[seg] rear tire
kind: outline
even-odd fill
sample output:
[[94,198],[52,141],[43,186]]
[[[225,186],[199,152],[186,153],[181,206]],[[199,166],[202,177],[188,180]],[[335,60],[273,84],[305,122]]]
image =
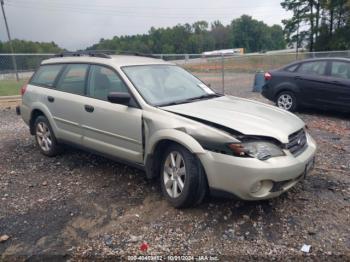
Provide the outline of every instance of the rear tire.
[[61,151],[61,146],[59,145],[48,120],[45,116],[41,115],[42,116],[39,116],[35,119],[34,128],[36,144],[37,144],[42,154],[46,156],[53,157],[60,153]]
[[276,106],[287,111],[294,112],[296,111],[298,104],[297,106],[297,101],[296,97],[294,93],[289,91],[283,91],[277,95],[276,100]]
[[163,159],[161,163],[160,176],[162,192],[166,199],[176,208],[185,208],[200,204],[203,200],[207,192],[207,180],[202,166],[198,158],[185,148],[177,144],[172,144],[165,150]]

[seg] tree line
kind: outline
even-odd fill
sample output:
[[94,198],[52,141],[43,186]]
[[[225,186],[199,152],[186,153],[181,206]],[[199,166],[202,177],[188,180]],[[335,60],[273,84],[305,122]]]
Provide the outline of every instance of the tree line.
[[[63,49],[59,47],[56,43],[52,42],[38,42],[28,41],[15,39],[11,42],[15,53],[60,53]],[[18,70],[22,70],[35,69],[39,65],[41,60],[44,57],[36,56],[16,56],[16,61]],[[9,43],[10,42],[0,42],[0,71],[8,71],[13,70],[13,65],[10,57],[1,57],[1,53],[11,53],[11,49]]]
[[[21,40],[16,39],[12,40],[12,45],[15,53],[56,53],[62,51],[63,49],[59,47],[56,43],[52,42],[37,42],[22,40]],[[11,53],[9,42],[1,42],[0,40],[0,53]]]
[[285,36],[289,45],[297,45],[300,47],[307,47],[311,51],[342,50],[350,49],[350,0],[285,0],[280,4],[285,10],[292,11],[293,15],[290,19],[283,20]]
[[256,52],[270,50],[283,49],[286,45],[282,27],[278,25],[269,26],[261,21],[258,21],[247,15],[244,15],[239,18],[235,19],[228,25],[223,25],[220,21],[216,21],[210,24],[205,21],[199,21],[192,24],[179,24],[173,27],[161,28],[156,28],[152,27],[147,34],[143,34],[128,36],[116,36],[111,39],[102,39],[97,43],[87,48],[87,50],[106,50],[129,51],[137,51],[145,53],[200,53],[211,50],[237,48],[244,48],[246,52]]

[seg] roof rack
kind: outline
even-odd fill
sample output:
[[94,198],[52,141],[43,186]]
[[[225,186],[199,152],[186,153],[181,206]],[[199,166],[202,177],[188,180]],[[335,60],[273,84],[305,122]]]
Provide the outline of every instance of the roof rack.
[[147,54],[139,52],[128,51],[124,51],[118,52],[111,50],[97,50],[91,51],[93,50],[89,50],[85,51],[80,51],[74,52],[66,51],[55,55],[55,57],[75,57],[88,56],[92,57],[109,58],[113,58],[110,56],[114,54],[123,55],[129,55],[133,56],[146,57],[159,59],[159,56],[158,56],[151,54]]
[[147,54],[139,52],[127,51],[122,51],[117,53],[120,55],[130,55],[144,57],[155,58],[159,59],[159,57],[152,54]]
[[100,51],[86,51],[70,52],[68,51],[60,53],[55,55],[55,57],[75,57],[88,56],[92,57],[107,58],[111,58],[111,57],[106,51],[102,50]]

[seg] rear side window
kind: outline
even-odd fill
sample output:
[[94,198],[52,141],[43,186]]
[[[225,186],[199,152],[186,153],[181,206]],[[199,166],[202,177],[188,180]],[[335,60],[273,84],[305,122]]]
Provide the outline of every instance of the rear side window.
[[53,87],[53,85],[59,73],[63,67],[63,65],[42,65],[36,72],[32,78],[30,84],[41,86],[49,87]]
[[336,78],[349,79],[350,79],[350,63],[338,61],[333,61],[332,63],[331,76]]
[[298,70],[299,74],[300,73],[311,75],[320,75],[320,76],[325,74],[327,65],[327,61],[317,61],[313,62],[308,62],[302,63]]
[[84,95],[85,91],[85,84],[87,72],[89,66],[86,64],[69,64],[65,69],[56,87],[57,90],[61,91],[80,95]]

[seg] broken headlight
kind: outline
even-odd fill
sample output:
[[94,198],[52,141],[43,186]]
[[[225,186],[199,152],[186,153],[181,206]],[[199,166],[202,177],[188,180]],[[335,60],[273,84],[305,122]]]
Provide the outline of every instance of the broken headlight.
[[284,156],[285,154],[281,148],[277,145],[270,142],[260,141],[253,141],[255,142],[233,143],[227,146],[231,149],[235,156],[244,157],[252,157],[256,158],[260,160],[266,160],[272,157]]

